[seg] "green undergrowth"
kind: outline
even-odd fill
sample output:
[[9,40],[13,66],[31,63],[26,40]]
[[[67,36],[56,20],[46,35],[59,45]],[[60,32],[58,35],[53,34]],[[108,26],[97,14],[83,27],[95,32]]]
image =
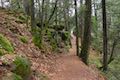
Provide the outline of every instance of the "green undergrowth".
[[89,59],[89,64],[93,64],[98,68],[100,68],[102,66],[101,57],[99,52],[95,50],[92,50],[90,54],[89,53],[89,57],[88,61]]
[[4,74],[6,75],[2,77],[1,80],[24,80],[21,78],[22,77],[14,73],[10,72],[6,74]]
[[32,32],[33,34],[33,42],[38,48],[42,49],[42,40],[41,29],[37,27],[35,29],[34,28]]
[[28,43],[28,39],[27,36],[19,36],[19,37],[21,41],[21,42],[26,43]]
[[[113,61],[109,64],[108,65],[108,70],[104,72],[102,71],[101,70],[101,74],[105,76],[107,79],[108,80],[120,80],[120,56],[116,56]],[[95,64],[98,69],[102,66],[102,61],[101,63],[100,56],[98,55],[93,55],[91,52],[89,59],[89,64]],[[92,55],[91,56],[91,54],[92,54]]]
[[109,80],[120,80],[120,56],[116,56],[112,62],[108,65],[108,71],[106,75],[108,79]]
[[102,63],[101,63],[99,58],[89,58],[89,64],[95,64],[97,68],[100,68],[102,65]]
[[13,76],[14,80],[23,80],[22,77],[14,73]]
[[13,53],[14,51],[14,49],[12,45],[8,39],[4,36],[1,34],[0,35],[0,53],[1,55],[3,51],[7,51],[9,53]]
[[20,75],[23,79],[24,80],[28,80],[31,74],[31,68],[29,67],[31,67],[30,63],[26,58],[20,57],[16,57],[16,58],[13,63],[15,66],[14,70],[13,71],[15,74]]
[[20,23],[28,23],[29,17],[26,15],[22,13],[18,16],[17,16],[19,24]]

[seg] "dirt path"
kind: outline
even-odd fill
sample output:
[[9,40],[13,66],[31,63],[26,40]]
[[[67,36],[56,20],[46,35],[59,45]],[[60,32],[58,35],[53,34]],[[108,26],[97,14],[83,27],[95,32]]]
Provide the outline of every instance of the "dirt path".
[[[105,80],[100,78],[98,72],[95,71],[88,67],[75,55],[76,51],[75,40],[75,36],[72,40],[72,47],[68,53],[69,54],[63,54],[59,57],[51,59],[51,56],[43,54],[41,55],[42,52],[37,48],[33,45],[31,38],[31,34],[30,33],[26,28],[24,24],[19,24],[15,22],[16,20],[16,18],[9,15],[5,12],[4,11],[0,11],[0,33],[4,34],[13,44],[15,47],[15,52],[18,54],[26,55],[31,60],[32,64],[32,70],[34,70],[45,73],[46,74],[50,75],[50,77],[52,80]],[[20,41],[18,36],[15,36],[18,34],[16,34],[9,30],[9,29],[16,30],[17,33],[23,35],[28,36],[29,40],[27,44],[24,44]],[[56,60],[55,64],[54,66],[54,62]],[[8,22],[9,20],[9,24],[8,26]],[[7,27],[6,25],[7,22]],[[40,79],[35,79],[38,80]],[[50,71],[50,74],[49,73]]]
[[77,56],[75,56],[76,51],[75,40],[75,36],[72,40],[72,45],[73,45],[69,52],[69,54],[62,55],[62,56],[57,59],[56,64],[57,65],[56,68],[57,71],[56,72],[52,77],[52,80],[103,80],[105,79],[101,79],[98,73],[95,73],[97,72],[88,67],[81,61],[80,60]]

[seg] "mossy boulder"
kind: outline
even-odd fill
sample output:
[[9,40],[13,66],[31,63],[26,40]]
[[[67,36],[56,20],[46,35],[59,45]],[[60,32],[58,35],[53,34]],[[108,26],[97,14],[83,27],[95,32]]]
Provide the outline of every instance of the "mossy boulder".
[[12,45],[8,39],[4,36],[1,34],[0,35],[0,49],[4,49],[5,50],[9,53],[13,53],[14,51],[14,49]]

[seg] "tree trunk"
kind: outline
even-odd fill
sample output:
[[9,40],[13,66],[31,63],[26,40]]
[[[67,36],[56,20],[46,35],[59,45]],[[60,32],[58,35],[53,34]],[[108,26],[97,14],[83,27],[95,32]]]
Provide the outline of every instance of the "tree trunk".
[[1,4],[2,8],[4,7],[4,3],[3,0],[1,0]]
[[112,46],[111,54],[108,62],[109,65],[112,61],[113,59],[113,57],[114,52],[116,45],[117,45],[115,39]]
[[85,18],[84,22],[85,20],[84,25],[84,32],[83,41],[81,47],[81,54],[79,56],[85,64],[88,64],[88,60],[89,50],[90,44],[91,30],[91,0],[86,0],[85,5],[86,5],[85,14]]
[[57,6],[58,0],[56,0],[53,11],[52,12],[47,22],[48,25],[50,21],[55,13],[56,9],[57,11]]
[[112,46],[112,48],[110,56],[108,63],[109,64],[113,61],[114,57],[113,59],[114,51],[119,41],[120,37],[116,38],[118,39],[114,39]]
[[31,26],[32,32],[35,27],[35,18],[34,5],[34,0],[31,0]]
[[107,29],[106,16],[106,4],[105,0],[102,0],[102,8],[103,22],[103,70],[106,71],[108,66],[108,61],[107,63],[108,58],[108,54],[107,49],[108,45],[107,47],[108,42],[107,37]]
[[[83,39],[83,35],[84,31],[83,26],[84,25],[83,22],[83,11],[80,11],[81,12],[80,17],[80,32],[81,44],[82,44]],[[81,10],[83,4],[83,0],[80,0],[80,10]]]
[[43,29],[44,25],[44,10],[45,12],[44,8],[45,0],[42,0],[42,7],[41,20],[41,29]]
[[77,6],[77,2],[78,1],[74,0],[75,10],[75,16],[76,28],[76,51],[77,57],[79,54],[79,30],[78,23],[78,19]]
[[64,14],[65,26],[66,31],[70,30],[69,29],[69,20],[68,22],[69,18],[68,20],[69,16],[69,0],[65,0],[64,3]]

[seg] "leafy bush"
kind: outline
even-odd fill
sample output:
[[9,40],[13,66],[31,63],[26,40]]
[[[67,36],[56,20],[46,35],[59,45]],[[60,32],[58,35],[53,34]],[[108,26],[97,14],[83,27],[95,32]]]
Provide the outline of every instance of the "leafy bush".
[[13,53],[14,49],[12,45],[11,44],[8,39],[1,34],[0,35],[0,48],[4,49],[10,53]]
[[19,75],[25,80],[27,80],[30,76],[31,72],[30,63],[26,58],[20,57],[16,57],[16,58],[13,63],[15,64],[15,69],[12,71],[16,74]]
[[25,36],[20,36],[20,38],[21,42],[26,43],[28,43],[28,38]]

